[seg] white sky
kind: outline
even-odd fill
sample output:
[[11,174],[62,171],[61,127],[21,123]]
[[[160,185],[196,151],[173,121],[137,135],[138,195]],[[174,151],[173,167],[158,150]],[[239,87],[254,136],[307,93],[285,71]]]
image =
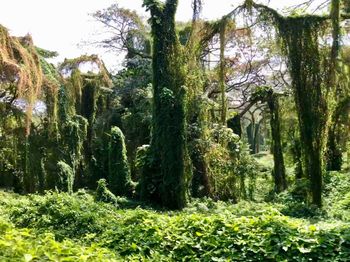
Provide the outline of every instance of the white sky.
[[[142,0],[3,0],[1,4],[0,13],[0,23],[9,29],[12,35],[24,35],[28,33],[32,35],[35,45],[50,50],[56,51],[60,54],[59,61],[62,61],[65,57],[72,58],[88,53],[96,53],[101,56],[108,66],[112,64],[117,58],[111,54],[101,52],[101,50],[78,46],[83,40],[88,40],[99,27],[89,15],[93,12],[107,7],[114,3],[118,3],[122,7],[136,10],[142,15],[147,15],[142,7]],[[218,18],[232,10],[234,6],[241,4],[243,0],[204,0],[203,18],[212,19]],[[179,0],[179,7],[177,13],[177,20],[187,20],[191,18],[191,0]],[[270,0],[270,6],[277,8],[281,8],[287,5],[293,5],[306,1],[304,0]]]

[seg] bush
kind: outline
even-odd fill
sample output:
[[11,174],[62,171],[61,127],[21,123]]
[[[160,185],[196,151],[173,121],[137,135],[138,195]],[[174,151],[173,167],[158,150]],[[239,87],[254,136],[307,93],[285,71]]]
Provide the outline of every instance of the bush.
[[117,195],[122,196],[131,196],[133,193],[136,185],[132,182],[125,144],[125,138],[121,130],[117,127],[112,127],[110,135],[111,136],[109,144],[108,152],[109,160],[109,182],[112,192]]
[[66,193],[58,193],[48,192],[45,196],[31,195],[14,204],[11,208],[11,218],[15,225],[21,227],[35,228],[41,233],[49,231],[54,233],[57,239],[61,240],[67,237],[70,238],[78,238],[83,237],[89,233],[100,233],[104,230],[99,220],[110,212],[104,204],[95,202],[93,196],[80,192],[70,195]]
[[110,203],[116,206],[118,206],[118,202],[117,198],[107,187],[107,183],[105,179],[100,179],[97,183],[98,185],[96,191],[95,200],[107,203]]
[[[47,223],[45,228],[41,228],[43,233],[39,233],[39,227],[44,223],[33,223],[34,230],[25,228],[20,229],[15,227],[9,220],[9,215],[17,214],[17,221],[27,219],[29,223],[42,219],[47,220],[48,214],[45,212],[40,213],[35,213],[30,217],[27,215],[34,210],[33,205],[38,204],[40,199],[43,203],[46,197],[24,197],[14,194],[5,193],[0,191],[0,261],[90,261],[122,261],[117,257],[115,253],[107,249],[99,247],[95,244],[89,245],[82,245],[81,241],[77,242],[67,239],[61,242],[55,241],[55,235],[49,232],[50,228]],[[28,205],[30,206],[22,216],[18,211]],[[65,238],[68,231],[63,234],[61,238]],[[69,196],[66,194],[60,194],[61,197]],[[62,211],[62,207],[59,207],[58,212]],[[61,227],[66,227],[64,223]]]
[[350,256],[350,223],[332,221],[313,224],[304,219],[295,219],[284,216],[278,211],[282,205],[259,204],[248,202],[242,202],[237,205],[221,202],[215,202],[209,199],[197,200],[182,212],[162,212],[137,208],[128,210],[115,209],[112,205],[100,203],[94,203],[92,197],[84,193],[69,195],[65,193],[50,193],[45,196],[35,196],[15,198],[2,202],[5,209],[10,213],[13,220],[18,226],[30,226],[43,237],[49,231],[60,239],[71,238],[67,243],[78,240],[81,244],[88,245],[93,242],[102,247],[107,248],[120,255],[122,261],[259,261],[347,261]]
[[73,193],[74,176],[74,172],[72,168],[69,165],[62,161],[60,161],[57,163],[58,171],[59,183],[59,187],[60,189],[69,193]]
[[62,242],[57,242],[53,234],[48,233],[36,235],[32,230],[24,229],[18,229],[14,228],[10,225],[0,221],[0,261],[23,261],[27,262],[32,261],[106,261],[121,261],[121,259],[117,259],[116,255],[112,252],[104,248],[93,245],[86,247],[74,242],[70,240],[66,240]]

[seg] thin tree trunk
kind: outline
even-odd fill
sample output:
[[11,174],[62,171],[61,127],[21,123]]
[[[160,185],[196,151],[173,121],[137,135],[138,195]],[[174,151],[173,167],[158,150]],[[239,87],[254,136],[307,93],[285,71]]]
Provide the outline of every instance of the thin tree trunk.
[[271,94],[269,99],[268,104],[270,111],[271,118],[270,119],[271,130],[272,142],[272,148],[274,161],[274,165],[273,174],[275,185],[275,190],[278,194],[283,191],[287,188],[287,184],[285,170],[284,159],[283,155],[281,137],[280,126],[279,107],[279,103],[278,99],[275,95]]

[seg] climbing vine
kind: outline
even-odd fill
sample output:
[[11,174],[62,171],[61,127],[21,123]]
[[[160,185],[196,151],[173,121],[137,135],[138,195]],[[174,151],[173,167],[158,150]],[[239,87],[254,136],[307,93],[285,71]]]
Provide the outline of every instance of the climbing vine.
[[[153,74],[153,121],[152,130],[151,153],[153,157],[153,162],[151,167],[145,168],[141,190],[141,197],[145,199],[152,199],[166,207],[176,209],[180,209],[184,207],[186,203],[186,154],[185,111],[185,97],[186,89],[184,85],[184,64],[183,57],[175,26],[175,15],[177,8],[178,0],[168,0],[164,3],[156,0],[145,0],[144,5],[151,14],[150,22],[152,30],[153,46],[152,62]],[[154,188],[151,192],[149,188]]]
[[[262,5],[256,4],[250,0],[248,7],[257,9],[260,13],[260,18],[264,21],[270,22],[276,27],[282,50],[288,59],[289,70],[292,80],[292,84],[299,122],[300,135],[302,144],[303,168],[305,175],[309,178],[311,191],[312,203],[321,206],[322,202],[321,196],[322,180],[324,169],[324,157],[331,111],[331,102],[334,83],[335,58],[337,57],[338,41],[338,36],[339,32],[337,19],[333,20],[333,45],[330,51],[320,47],[320,38],[326,34],[326,29],[329,28],[329,21],[330,17],[313,15],[283,17],[274,10]],[[340,1],[333,1],[332,6],[338,2],[338,6]]]

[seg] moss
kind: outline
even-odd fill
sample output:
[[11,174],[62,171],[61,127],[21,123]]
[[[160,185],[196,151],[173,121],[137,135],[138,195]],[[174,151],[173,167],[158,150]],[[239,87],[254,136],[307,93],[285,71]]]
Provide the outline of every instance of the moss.
[[[84,163],[79,169],[80,176],[79,180],[84,186],[95,187],[95,182],[93,173],[96,169],[96,159],[94,155],[93,140],[95,139],[96,135],[94,128],[98,115],[103,114],[107,104],[105,101],[107,96],[102,90],[106,87],[111,87],[112,83],[108,72],[103,62],[95,55],[83,56],[73,59],[67,59],[60,65],[59,70],[65,79],[65,85],[60,91],[60,116],[63,122],[69,120],[75,115],[80,115],[86,119],[88,124],[86,131],[86,136],[83,141],[83,146],[82,159],[84,159]],[[91,71],[85,72],[83,69],[86,64],[92,64]]]
[[32,115],[33,105],[40,93],[42,85],[43,77],[39,61],[39,58],[30,35],[26,35],[25,37],[11,37],[6,28],[0,25],[0,57],[1,87],[6,87],[6,83],[11,83],[15,85],[15,92],[12,94],[17,97],[23,98],[27,101],[26,114],[26,120],[25,131],[26,135],[29,135]]
[[[30,146],[28,138],[30,134],[32,119],[33,107],[41,92],[43,84],[43,75],[40,64],[38,55],[33,43],[31,36],[27,35],[23,37],[16,37],[10,36],[7,29],[0,25],[0,90],[4,92],[11,100],[10,104],[18,98],[22,99],[26,102],[25,112],[20,111],[17,115],[18,119],[17,124],[17,128],[23,132],[24,136],[20,135],[17,137],[18,142],[23,145],[23,154],[19,154],[15,157],[16,161],[14,167],[18,172],[17,176],[19,181],[24,184],[18,186],[23,188],[25,192],[34,192],[36,185],[35,174],[30,172],[30,151]],[[18,140],[20,137],[22,141]],[[7,133],[7,136],[11,134]]]
[[280,111],[279,104],[279,98],[272,88],[268,86],[262,86],[257,88],[252,94],[252,100],[263,102],[267,103],[270,113],[271,141],[271,150],[273,154],[274,162],[274,167],[272,173],[274,180],[275,188],[275,192],[279,193],[287,189],[286,173],[282,148],[281,129]]
[[39,59],[41,68],[44,75],[43,81],[42,92],[41,96],[45,102],[46,106],[46,116],[45,127],[48,131],[48,138],[57,141],[59,134],[58,127],[59,121],[58,117],[59,95],[59,90],[63,81],[58,71],[55,66],[51,64],[46,61],[46,57],[50,57],[55,55],[55,52],[48,51],[40,48],[36,47],[39,55]]
[[92,63],[96,64],[98,68],[98,72],[97,73],[93,72],[87,72],[83,74],[87,76],[92,75],[99,76],[101,80],[101,84],[108,87],[112,84],[111,82],[109,73],[104,64],[99,58],[97,55],[84,55],[73,59],[65,59],[63,63],[59,66],[59,70],[64,74],[69,74],[78,69],[79,71],[80,66],[84,64],[85,63]]
[[287,189],[286,173],[283,154],[282,148],[281,129],[279,102],[278,96],[276,94],[270,93],[267,99],[268,106],[270,110],[270,123],[271,127],[272,145],[272,151],[274,158],[274,168],[272,172],[275,184],[275,192],[279,193]]
[[[76,116],[69,117],[60,129],[60,137],[58,148],[59,146],[60,153],[55,156],[62,159],[72,167],[73,173],[76,178],[77,185],[82,186],[80,181],[77,175],[80,174],[81,169],[84,167],[85,160],[84,149],[84,143],[87,137],[87,129],[88,121],[83,117],[78,115],[74,115]],[[52,181],[50,181],[51,187],[59,183],[53,173]]]

